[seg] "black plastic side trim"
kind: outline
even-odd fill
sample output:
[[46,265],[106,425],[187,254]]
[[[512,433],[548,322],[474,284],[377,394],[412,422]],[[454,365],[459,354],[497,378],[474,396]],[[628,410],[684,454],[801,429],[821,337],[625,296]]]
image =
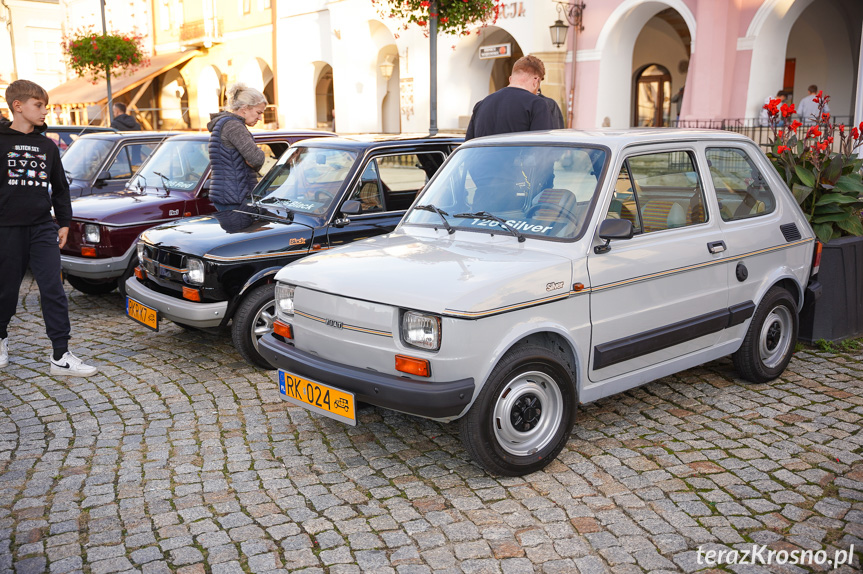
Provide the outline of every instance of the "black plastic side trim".
[[690,319],[595,346],[594,351],[594,371],[603,368],[676,345],[699,337],[718,332],[728,327],[742,323],[754,314],[755,304],[747,301],[729,308],[712,312]]
[[780,229],[787,242],[795,241],[801,239],[801,234],[795,223],[790,223],[786,224],[780,225]]
[[741,324],[753,316],[756,308],[755,304],[750,301],[731,306],[728,310],[730,315],[729,318],[728,327],[735,326]]
[[279,341],[271,333],[259,339],[259,352],[273,366],[303,377],[354,393],[356,400],[378,406],[429,418],[444,418],[459,415],[472,399],[475,386],[473,378],[445,382],[427,382],[380,373],[336,363],[296,349],[293,345]]

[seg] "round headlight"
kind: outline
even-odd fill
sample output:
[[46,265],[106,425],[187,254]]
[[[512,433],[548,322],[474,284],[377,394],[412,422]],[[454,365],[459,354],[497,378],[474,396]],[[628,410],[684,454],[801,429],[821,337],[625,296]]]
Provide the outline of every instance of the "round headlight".
[[420,313],[412,311],[406,311],[402,318],[402,335],[404,342],[409,345],[428,350],[437,350],[440,348],[441,336],[441,322],[440,317]]
[[83,237],[86,242],[96,244],[100,242],[100,229],[98,225],[86,224],[83,228]]
[[188,258],[186,262],[187,271],[184,275],[184,280],[188,283],[195,285],[202,285],[204,282],[204,262],[198,259]]
[[282,283],[277,283],[275,289],[275,298],[277,313],[277,315],[284,317],[292,317],[294,314],[294,302],[295,286]]

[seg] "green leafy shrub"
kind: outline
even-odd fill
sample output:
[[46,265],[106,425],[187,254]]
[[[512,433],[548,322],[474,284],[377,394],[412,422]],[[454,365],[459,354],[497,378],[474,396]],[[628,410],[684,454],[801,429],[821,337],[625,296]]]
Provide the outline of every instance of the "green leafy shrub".
[[62,45],[64,54],[67,58],[70,66],[79,77],[88,77],[94,84],[101,78],[105,78],[106,70],[110,70],[111,76],[119,76],[125,73],[129,73],[149,63],[149,59],[144,53],[142,46],[143,36],[139,34],[98,34],[91,29],[84,29],[64,38]]

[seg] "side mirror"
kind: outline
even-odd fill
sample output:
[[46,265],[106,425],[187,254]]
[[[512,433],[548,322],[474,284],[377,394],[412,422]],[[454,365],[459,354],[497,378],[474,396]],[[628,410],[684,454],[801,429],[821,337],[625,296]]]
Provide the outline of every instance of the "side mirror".
[[632,222],[626,219],[606,219],[600,224],[598,234],[600,239],[605,240],[605,244],[594,247],[594,252],[598,254],[605,253],[611,250],[609,245],[611,240],[627,240],[632,238],[634,234],[634,228]]
[[208,179],[204,181],[201,188],[200,197],[208,197],[212,184],[212,180],[208,178]]
[[100,186],[105,185],[106,182],[111,179],[111,173],[107,170],[103,170],[105,171],[100,172],[95,181],[93,185]]
[[355,200],[349,200],[344,203],[341,208],[341,213],[345,215],[359,215],[362,211],[362,202]]

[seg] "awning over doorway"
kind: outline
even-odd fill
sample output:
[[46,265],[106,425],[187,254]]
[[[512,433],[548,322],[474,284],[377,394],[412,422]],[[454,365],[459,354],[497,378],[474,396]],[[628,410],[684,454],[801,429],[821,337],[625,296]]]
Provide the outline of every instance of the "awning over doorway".
[[[137,70],[131,74],[118,77],[112,77],[112,90],[114,98],[134,89],[161,74],[184,63],[201,52],[195,50],[162,54],[151,57],[150,64]],[[76,78],[49,90],[49,96],[50,104],[79,104],[104,105],[107,101],[107,89],[105,80],[100,81],[95,84],[84,78]]]

